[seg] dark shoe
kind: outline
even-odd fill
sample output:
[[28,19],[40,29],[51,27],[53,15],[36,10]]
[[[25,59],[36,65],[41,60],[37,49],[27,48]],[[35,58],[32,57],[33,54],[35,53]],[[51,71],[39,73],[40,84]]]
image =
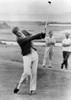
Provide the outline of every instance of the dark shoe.
[[16,88],[15,88],[14,91],[14,93],[16,93],[20,90]]
[[52,68],[52,66],[48,66],[48,68]]
[[42,67],[45,67],[45,65],[42,65]]
[[19,91],[18,87],[17,89],[18,83],[15,89],[14,88],[14,93],[17,93]]
[[68,66],[66,66],[65,67],[68,71]]
[[33,90],[31,90],[29,94],[32,95],[36,94],[37,93]]
[[63,69],[63,64],[61,64],[61,69]]
[[42,67],[46,67],[44,66],[46,65],[42,66]]

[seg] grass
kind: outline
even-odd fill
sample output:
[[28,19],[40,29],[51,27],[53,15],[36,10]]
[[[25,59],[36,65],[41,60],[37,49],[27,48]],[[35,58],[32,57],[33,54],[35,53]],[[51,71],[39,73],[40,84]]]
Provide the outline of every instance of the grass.
[[[53,63],[53,68],[48,68],[48,57],[47,59],[47,63],[45,68],[42,67],[42,63],[44,52],[44,46],[35,46],[37,49],[37,51],[39,55],[39,61],[37,77],[37,95],[35,95],[36,100],[43,100],[45,96],[45,100],[47,100],[48,97],[48,100],[59,100],[58,98],[60,98],[60,100],[66,100],[67,99],[63,99],[61,98],[66,98],[67,95],[69,95],[69,93],[66,93],[70,90],[71,86],[70,88],[71,82],[71,73],[70,73],[67,71],[63,69],[62,71],[60,68],[60,67],[62,60],[62,48],[60,47],[56,47],[52,50],[54,50]],[[12,46],[14,45],[8,46],[10,45],[4,45],[0,44],[0,80],[1,84],[0,87],[1,91],[0,95],[1,95],[6,98],[11,98],[11,100],[13,100],[14,96],[16,99],[18,95],[19,99],[20,97],[21,99],[22,100],[25,96],[26,100],[30,99],[34,99],[34,96],[32,97],[27,96],[28,91],[29,87],[27,86],[22,86],[22,88],[21,88],[19,93],[16,95],[15,95],[12,93],[15,86],[18,82],[20,78],[23,71],[22,59],[22,55],[20,53],[20,48],[17,46]]]
[[[53,49],[54,53],[53,58],[52,68],[48,68],[48,57],[47,60],[46,67],[44,68],[43,69],[42,64],[44,53],[44,46],[35,46],[39,55],[39,61],[37,77],[37,95],[30,97],[31,96],[27,96],[28,90],[29,92],[28,87],[22,87],[19,94],[15,95],[13,94],[13,90],[15,86],[18,82],[20,78],[23,71],[23,67],[22,63],[23,63],[22,59],[22,55],[21,55],[19,46],[10,45],[6,45],[0,44],[0,92],[0,97],[4,98],[3,100],[7,98],[7,100],[16,100],[16,98],[20,98],[20,100],[23,100],[21,99],[25,98],[25,100],[28,100],[29,97],[29,100],[33,99],[40,100],[47,100],[48,97],[48,100],[71,100],[71,98],[69,99],[68,99],[71,94],[70,95],[71,87],[71,58],[70,56],[69,63],[69,67],[68,71],[64,69],[62,71],[60,68],[62,61],[62,48],[60,47],[54,47]],[[6,30],[0,30],[0,40],[7,40],[15,41],[15,37],[11,32],[11,28],[10,30]],[[29,25],[30,26],[24,26],[24,29],[31,30],[35,30],[31,32],[35,34],[44,30],[44,26],[37,26],[37,27],[33,25],[33,27]],[[48,31],[50,30],[57,31],[67,29],[65,28],[70,29],[70,27],[65,27],[67,26],[62,27],[50,26],[49,28],[48,26]],[[61,37],[59,38],[58,36],[58,38],[61,42]]]

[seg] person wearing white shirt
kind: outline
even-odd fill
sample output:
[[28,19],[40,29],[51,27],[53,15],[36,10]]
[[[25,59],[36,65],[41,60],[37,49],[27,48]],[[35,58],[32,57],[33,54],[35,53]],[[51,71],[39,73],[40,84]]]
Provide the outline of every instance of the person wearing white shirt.
[[56,42],[54,36],[53,38],[53,34],[51,30],[48,34],[49,35],[45,37],[45,42],[46,42],[44,55],[43,62],[42,66],[45,67],[46,65],[47,57],[47,55],[49,60],[48,63],[49,61],[48,67],[52,67],[52,63],[53,51],[53,46],[54,46]]
[[63,57],[63,61],[61,65],[61,68],[62,70],[65,64],[65,68],[68,69],[68,59],[70,55],[71,51],[71,43],[70,34],[68,33],[65,34],[65,39],[63,39],[62,44]]

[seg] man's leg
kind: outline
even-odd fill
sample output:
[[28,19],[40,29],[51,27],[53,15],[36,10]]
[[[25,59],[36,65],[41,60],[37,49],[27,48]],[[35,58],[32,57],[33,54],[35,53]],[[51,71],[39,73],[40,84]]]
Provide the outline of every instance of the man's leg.
[[47,57],[49,53],[50,48],[46,47],[45,46],[44,58],[43,57],[43,62],[42,66],[45,67],[47,59]]
[[[19,83],[14,90],[14,93],[17,93],[19,90],[21,85],[25,79],[25,77],[26,79],[28,75],[31,75],[31,57],[29,56],[23,56],[23,65],[24,69],[23,67],[24,70],[20,80]],[[18,91],[17,92],[17,90],[18,90]]]
[[63,53],[63,61],[61,65],[61,68],[62,70],[65,63],[66,52],[64,50]]
[[32,62],[31,74],[30,79],[30,91],[32,95],[32,92],[34,92],[35,94],[37,82],[37,71],[38,63],[38,59],[36,59],[36,60]]
[[49,57],[49,67],[53,66],[52,65],[52,60],[53,52],[52,48],[50,48]]
[[37,70],[39,57],[36,51],[33,50],[32,53],[32,63],[31,70],[30,83],[30,94],[34,94],[36,90],[37,80]]
[[66,53],[65,62],[65,67],[67,70],[68,66],[68,59],[70,55],[70,52],[68,52]]

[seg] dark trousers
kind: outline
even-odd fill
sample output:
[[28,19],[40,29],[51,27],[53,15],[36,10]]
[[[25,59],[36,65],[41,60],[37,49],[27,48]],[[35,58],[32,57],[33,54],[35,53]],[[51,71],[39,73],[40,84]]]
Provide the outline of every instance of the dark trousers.
[[68,66],[68,59],[70,55],[70,52],[64,51],[63,52],[63,62],[61,68],[62,66],[62,69],[64,64],[66,69]]

